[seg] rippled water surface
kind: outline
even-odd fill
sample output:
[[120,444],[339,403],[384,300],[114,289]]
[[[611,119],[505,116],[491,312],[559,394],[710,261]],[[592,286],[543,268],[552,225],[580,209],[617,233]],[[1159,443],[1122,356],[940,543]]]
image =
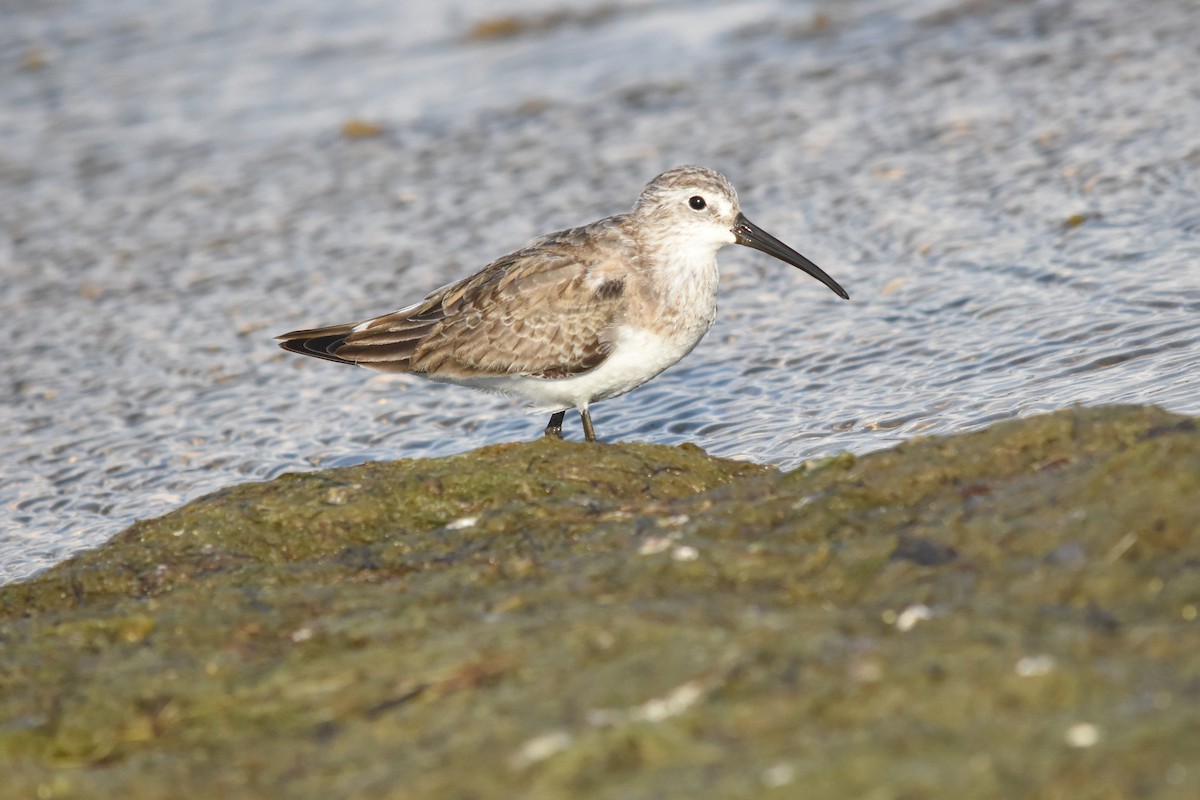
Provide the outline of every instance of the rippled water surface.
[[[644,388],[593,409],[602,438],[697,443],[717,454],[788,465],[841,450],[867,452],[918,434],[947,433],[1076,403],[1149,403],[1200,414],[1200,17],[1188,0],[1064,2],[628,2],[595,4],[449,2],[432,14],[411,3],[298,0],[270,4],[65,1],[0,5],[0,324],[4,335],[0,579],[16,579],[112,535],[128,524],[228,484],[312,467],[459,452],[487,443],[536,437],[545,423],[502,398],[290,356],[274,347],[274,333],[385,313],[543,233],[626,209],[649,177],[680,162],[721,168],[739,188],[747,215],[824,267],[852,293],[848,304],[793,269],[745,248],[724,249],[721,320],[694,354]],[[340,132],[352,119],[383,125],[383,135],[355,139]]]

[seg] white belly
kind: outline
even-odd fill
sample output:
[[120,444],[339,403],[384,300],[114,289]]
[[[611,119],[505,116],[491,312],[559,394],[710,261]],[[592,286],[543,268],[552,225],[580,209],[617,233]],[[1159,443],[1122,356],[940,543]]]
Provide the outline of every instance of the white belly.
[[528,403],[534,412],[555,412],[571,408],[586,409],[590,404],[621,395],[645,383],[690,353],[712,324],[710,320],[703,320],[693,329],[666,336],[648,329],[627,327],[621,330],[613,351],[603,363],[587,373],[562,379],[545,379],[519,375],[479,377],[456,379],[451,382],[515,397]]
[[717,312],[716,296],[719,281],[714,248],[709,245],[698,257],[678,247],[679,260],[665,263],[655,278],[661,285],[653,312],[644,312],[653,328],[626,322],[617,330],[612,351],[605,361],[587,373],[560,379],[545,379],[518,375],[457,378],[450,381],[475,388],[509,395],[525,401],[536,412],[555,412],[573,408],[583,410],[593,403],[621,395],[645,383],[690,353],[712,326]]

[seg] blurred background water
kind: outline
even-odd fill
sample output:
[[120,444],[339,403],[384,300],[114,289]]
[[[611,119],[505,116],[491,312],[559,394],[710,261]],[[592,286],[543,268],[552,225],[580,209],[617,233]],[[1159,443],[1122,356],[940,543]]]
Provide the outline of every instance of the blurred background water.
[[715,454],[789,466],[835,451],[867,452],[919,434],[949,433],[1067,405],[1139,402],[1200,414],[1200,16],[1191,0],[1099,0],[609,1],[595,3],[454,1],[437,5],[369,0],[35,2],[0,0],[0,327],[7,345],[0,373],[0,581],[22,577],[185,501],[234,482],[373,459],[436,456],[539,435],[545,422],[503,398],[286,355],[273,344],[275,333],[389,312],[543,233],[627,209],[647,179],[676,163],[705,163],[729,174],[749,217],[820,264],[852,293],[849,304],[791,268],[741,247],[723,250],[721,319],[693,355],[642,389],[593,409],[601,438],[699,444]]

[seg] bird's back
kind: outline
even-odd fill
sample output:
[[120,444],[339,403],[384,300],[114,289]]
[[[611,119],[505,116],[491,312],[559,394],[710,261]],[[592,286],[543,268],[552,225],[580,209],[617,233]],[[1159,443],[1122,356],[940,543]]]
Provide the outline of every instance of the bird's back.
[[565,230],[539,238],[522,249],[501,257],[476,274],[433,291],[421,302],[386,315],[360,322],[290,332],[279,337],[281,347],[294,353],[391,372],[417,372],[435,379],[451,380],[490,375],[522,375],[555,379],[586,372],[602,362],[611,348],[605,333],[620,317],[622,297],[631,265],[637,260],[637,245],[624,231],[619,216],[578,228]]

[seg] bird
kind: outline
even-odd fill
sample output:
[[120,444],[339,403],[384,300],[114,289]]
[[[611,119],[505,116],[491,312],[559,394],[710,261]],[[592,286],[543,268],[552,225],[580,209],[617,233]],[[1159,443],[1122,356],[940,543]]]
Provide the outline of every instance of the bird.
[[716,320],[719,276],[716,255],[723,246],[734,243],[759,250],[803,271],[847,301],[849,294],[816,264],[754,224],[742,213],[735,189],[723,174],[703,166],[679,166],[661,173],[644,187],[631,210],[589,224],[548,234],[492,262],[474,274],[434,290],[418,302],[390,313],[360,321],[289,332],[276,337],[284,351],[392,373],[405,373],[518,398],[533,411],[552,414],[543,435],[561,439],[566,411],[578,410],[586,442],[597,442],[590,406],[641,386],[690,353]]

